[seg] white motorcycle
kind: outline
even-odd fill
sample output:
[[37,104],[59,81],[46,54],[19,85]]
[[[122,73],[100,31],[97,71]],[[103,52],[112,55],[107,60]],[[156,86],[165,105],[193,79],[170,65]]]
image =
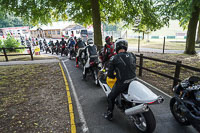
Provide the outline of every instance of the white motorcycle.
[[[159,104],[163,102],[165,100],[161,97],[163,96],[158,96],[154,93],[148,88],[144,85],[140,83],[137,79],[133,79],[135,80],[132,80],[129,86],[128,91],[121,94],[115,99],[115,103],[117,107],[125,113],[129,118],[131,122],[136,128],[138,130],[143,133],[151,133],[155,130],[156,126],[156,121],[153,113],[149,107],[149,105],[154,104]],[[106,95],[107,96],[111,91],[112,87],[114,84],[112,80],[112,79],[107,78],[105,72],[102,74],[103,73],[99,73],[99,83]]]

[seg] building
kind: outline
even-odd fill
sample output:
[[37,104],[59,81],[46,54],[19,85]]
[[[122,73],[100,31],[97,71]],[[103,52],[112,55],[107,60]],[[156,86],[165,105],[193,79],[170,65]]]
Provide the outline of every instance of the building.
[[51,24],[38,26],[34,27],[31,30],[30,28],[31,33],[31,37],[38,38],[62,38],[63,36],[67,37],[71,36],[75,36],[76,34],[76,30],[85,28],[78,24],[73,23],[75,22],[64,21],[60,21],[58,22],[54,22]]
[[10,34],[15,37],[21,37],[19,36],[28,37],[30,36],[30,33],[29,26],[25,26],[23,27],[12,27],[0,28],[0,36],[2,36],[6,37],[8,33],[9,34]]

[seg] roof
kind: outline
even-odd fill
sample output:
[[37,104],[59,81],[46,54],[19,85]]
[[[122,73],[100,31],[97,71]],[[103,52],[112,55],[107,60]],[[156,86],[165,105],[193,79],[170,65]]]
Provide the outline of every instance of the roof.
[[41,28],[43,30],[47,30],[60,29],[64,29],[70,25],[73,25],[74,23],[75,22],[65,21],[60,21],[56,22],[51,23],[53,24],[44,25],[36,26],[29,30],[38,30],[36,29]]
[[78,24],[73,24],[71,25],[70,25],[64,28],[63,31],[73,30],[82,29],[86,29],[84,27]]

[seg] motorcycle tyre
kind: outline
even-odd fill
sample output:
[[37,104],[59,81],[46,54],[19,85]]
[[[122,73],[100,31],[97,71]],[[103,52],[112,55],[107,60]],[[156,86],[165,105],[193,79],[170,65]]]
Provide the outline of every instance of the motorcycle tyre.
[[199,133],[200,131],[200,124],[198,123],[193,123],[192,125]]
[[189,121],[187,120],[184,122],[180,121],[177,115],[176,114],[173,109],[174,105],[176,102],[176,100],[174,96],[170,101],[170,110],[172,114],[176,120],[180,125],[185,126],[191,125]]
[[94,81],[97,86],[99,86],[98,73],[97,69],[96,71],[95,69],[93,72]]
[[145,131],[140,130],[135,124],[136,123],[133,123],[136,129],[141,133],[153,133],[156,127],[156,121],[153,113],[149,107],[149,111],[139,114],[139,115],[143,115],[144,118],[146,122],[146,126],[147,126]]

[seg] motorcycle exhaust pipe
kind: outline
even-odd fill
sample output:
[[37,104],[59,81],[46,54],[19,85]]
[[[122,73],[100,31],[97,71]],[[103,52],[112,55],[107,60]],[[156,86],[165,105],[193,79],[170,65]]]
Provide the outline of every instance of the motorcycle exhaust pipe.
[[147,112],[149,110],[149,106],[148,108],[147,104],[141,104],[136,106],[135,106],[131,108],[125,110],[125,114],[128,115],[134,115],[140,113]]

